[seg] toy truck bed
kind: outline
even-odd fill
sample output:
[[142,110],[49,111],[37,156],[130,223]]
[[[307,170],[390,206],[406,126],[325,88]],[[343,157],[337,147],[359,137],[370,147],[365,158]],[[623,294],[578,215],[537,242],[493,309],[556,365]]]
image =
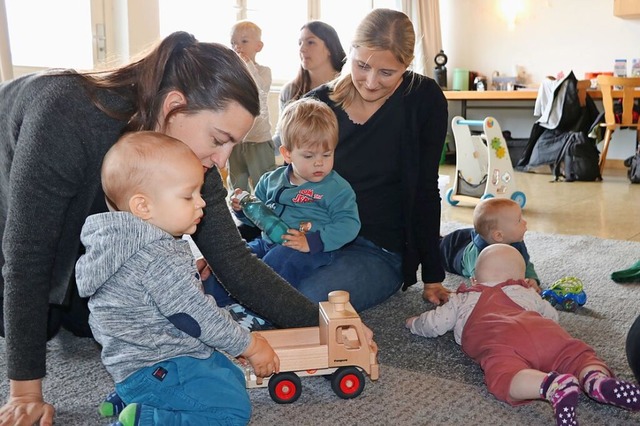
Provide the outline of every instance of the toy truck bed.
[[272,330],[261,333],[267,340],[277,353],[280,360],[280,367],[281,371],[290,371],[313,370],[323,369],[328,367],[328,346],[320,343],[319,331],[319,327],[304,328],[277,330]]

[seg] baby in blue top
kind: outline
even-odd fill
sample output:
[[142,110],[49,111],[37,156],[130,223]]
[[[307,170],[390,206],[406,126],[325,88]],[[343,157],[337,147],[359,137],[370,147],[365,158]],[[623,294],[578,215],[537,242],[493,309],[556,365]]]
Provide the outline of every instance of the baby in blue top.
[[476,263],[479,255],[489,245],[500,243],[508,244],[516,248],[523,258],[526,264],[525,279],[531,287],[540,293],[540,281],[533,264],[524,241],[524,236],[527,230],[527,223],[522,214],[522,210],[518,203],[512,200],[504,198],[489,198],[483,200],[475,207],[473,217],[474,227],[455,230],[441,239],[440,248],[444,269],[448,272],[468,277],[474,276]]
[[[273,243],[264,233],[260,237],[248,243],[253,252],[295,287],[302,280],[318,268],[331,262],[332,252],[355,240],[360,228],[360,223],[355,194],[349,183],[333,170],[334,151],[338,141],[338,123],[333,111],[324,103],[311,98],[302,98],[287,105],[278,123],[282,144],[280,151],[287,165],[263,175],[257,183],[254,195],[269,207],[286,222],[290,229],[284,237],[283,245]],[[238,219],[249,225],[253,225],[242,213],[237,197],[231,197],[231,205]],[[235,195],[241,192],[236,188]]]

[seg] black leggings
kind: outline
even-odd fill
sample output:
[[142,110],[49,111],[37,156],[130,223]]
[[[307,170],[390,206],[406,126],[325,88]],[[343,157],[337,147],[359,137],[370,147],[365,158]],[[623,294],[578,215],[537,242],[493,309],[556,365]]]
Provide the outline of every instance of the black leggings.
[[640,316],[638,316],[632,325],[628,333],[626,341],[626,349],[627,359],[630,367],[633,372],[637,382],[640,382]]

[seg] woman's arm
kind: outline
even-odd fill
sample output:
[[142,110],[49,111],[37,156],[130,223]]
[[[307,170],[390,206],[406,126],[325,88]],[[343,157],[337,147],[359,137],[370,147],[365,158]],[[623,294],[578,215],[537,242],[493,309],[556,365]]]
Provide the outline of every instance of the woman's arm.
[[441,212],[441,204],[439,196],[438,179],[439,162],[444,143],[448,125],[448,109],[447,102],[442,91],[433,80],[425,78],[415,91],[418,96],[413,99],[419,114],[410,113],[414,118],[413,126],[416,128],[419,147],[419,179],[417,195],[413,216],[416,218],[414,230],[419,248],[422,278],[424,284],[423,298],[437,304],[448,301],[449,291],[441,284],[445,276],[440,253],[439,247]]
[[[91,149],[84,146],[84,142],[98,144],[88,132],[85,138],[81,137],[80,125],[76,121],[84,123],[86,118],[77,108],[77,96],[72,97],[61,84],[39,88],[41,93],[27,93],[38,99],[38,103],[19,100],[24,108],[11,166],[8,197],[8,209],[3,238],[3,251],[5,262],[3,269],[5,308],[4,314],[7,342],[8,375],[10,379],[27,380],[42,378],[45,373],[48,303],[63,303],[80,246],[79,233],[92,201],[86,195],[99,186],[99,165],[87,158],[86,152]],[[85,171],[92,167],[97,168],[90,177]],[[74,120],[70,120],[68,114],[74,113]]]
[[448,109],[447,102],[441,90],[433,80],[426,79],[416,92],[420,96],[416,99],[420,113],[415,117],[420,122],[413,125],[418,129],[416,136],[418,138],[420,167],[418,188],[414,214],[417,219],[415,229],[419,246],[422,268],[422,280],[425,284],[430,283],[441,283],[445,275],[440,256],[439,244],[441,213],[441,204],[439,196],[438,179],[439,163],[446,135],[448,123]]
[[[63,302],[78,251],[80,228],[86,212],[70,208],[73,199],[87,209],[91,202],[86,196],[88,189],[100,185],[95,175],[93,181],[82,172],[93,165],[82,156],[87,148],[82,142],[97,143],[92,134],[80,139],[79,123],[94,128],[78,108],[89,103],[78,104],[78,86],[76,80],[48,77],[30,78],[9,83],[3,89],[12,88],[18,91],[10,97],[3,90],[0,98],[11,103],[10,108],[0,104],[0,113],[3,117],[2,130],[2,144],[12,145],[11,170],[8,181],[4,181],[2,189],[7,208],[3,232],[3,270],[7,372],[11,386],[10,399],[0,412],[7,413],[23,410],[29,412],[30,425],[40,418],[40,425],[52,424],[53,408],[42,400],[41,380],[46,373],[47,315],[50,301]],[[93,130],[104,138],[107,131],[103,128]]]
[[247,307],[278,327],[301,327],[318,325],[318,306],[305,297],[280,277],[270,268],[251,253],[240,236],[225,202],[225,192],[219,172],[213,168],[207,174],[202,192],[207,205],[204,217],[194,239],[218,279],[231,295]]

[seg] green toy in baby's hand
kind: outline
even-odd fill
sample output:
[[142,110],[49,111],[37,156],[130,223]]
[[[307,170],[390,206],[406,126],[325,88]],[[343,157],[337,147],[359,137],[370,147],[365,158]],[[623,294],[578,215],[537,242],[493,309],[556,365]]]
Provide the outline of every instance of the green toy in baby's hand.
[[614,272],[610,275],[612,280],[618,283],[623,283],[640,282],[640,260],[627,269]]
[[544,290],[541,294],[542,298],[548,301],[553,306],[561,306],[566,311],[575,312],[579,306],[583,306],[587,300],[587,296],[583,289],[583,284],[581,280],[576,277],[563,277],[552,284],[549,289]]

